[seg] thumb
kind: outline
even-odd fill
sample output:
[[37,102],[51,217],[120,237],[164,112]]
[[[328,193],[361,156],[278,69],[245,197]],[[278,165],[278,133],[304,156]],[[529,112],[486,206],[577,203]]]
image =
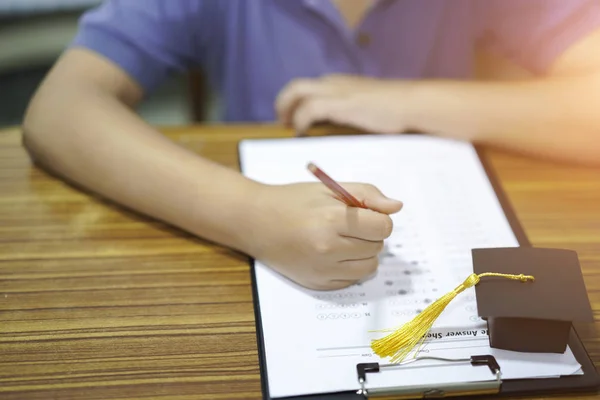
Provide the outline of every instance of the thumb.
[[370,184],[363,184],[359,186],[356,194],[360,201],[368,208],[374,211],[387,214],[393,214],[398,212],[402,209],[403,205],[401,201],[387,197],[376,187]]

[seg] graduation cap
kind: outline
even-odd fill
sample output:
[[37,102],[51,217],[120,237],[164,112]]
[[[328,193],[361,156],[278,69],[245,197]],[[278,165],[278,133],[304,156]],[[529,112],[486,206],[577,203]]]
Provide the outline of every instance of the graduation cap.
[[476,249],[472,249],[473,272],[457,287],[437,299],[413,319],[397,329],[387,329],[382,332],[392,332],[383,337],[372,341],[371,348],[379,357],[390,357],[391,362],[401,362],[416,348],[423,344],[432,325],[453,299],[466,289],[475,287],[479,317],[487,321],[490,346],[497,349],[525,352],[565,353],[572,323],[593,321],[593,316],[576,253],[570,250],[522,247]]
[[481,318],[487,321],[490,346],[494,348],[524,352],[563,353],[566,349],[571,328],[573,322],[593,322],[593,315],[576,252],[570,250],[526,247],[506,248],[472,249],[473,269],[476,274],[492,271],[507,274],[523,274],[535,276],[534,281],[522,286],[501,278],[488,278],[475,285],[478,313]]

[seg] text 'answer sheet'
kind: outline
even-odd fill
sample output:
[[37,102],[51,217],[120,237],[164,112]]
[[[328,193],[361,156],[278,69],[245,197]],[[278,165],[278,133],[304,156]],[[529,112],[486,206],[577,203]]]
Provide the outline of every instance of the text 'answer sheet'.
[[[303,288],[280,276],[256,260],[255,269],[270,396],[279,397],[358,390],[356,364],[363,362],[388,362],[371,353],[370,341],[387,334],[373,331],[395,328],[408,321],[440,296],[453,289],[472,273],[471,249],[489,247],[515,247],[519,245],[472,144],[418,135],[392,136],[367,136],[248,140],[240,143],[240,162],[245,176],[269,184],[317,181],[305,167],[312,161],[339,182],[361,182],[374,184],[386,195],[404,202],[403,210],[392,216],[394,229],[380,256],[380,264],[377,274],[363,283],[338,291],[314,291]],[[471,287],[454,299],[436,321],[430,335],[419,355],[456,358],[493,354],[501,365],[503,379],[539,378],[580,373],[580,366],[569,349],[565,354],[522,354],[489,348],[485,322],[478,318],[475,291]],[[489,370],[468,365],[456,366],[427,361],[370,378],[366,388],[425,384],[429,385],[477,380],[494,379]],[[436,373],[424,373],[429,368]]]

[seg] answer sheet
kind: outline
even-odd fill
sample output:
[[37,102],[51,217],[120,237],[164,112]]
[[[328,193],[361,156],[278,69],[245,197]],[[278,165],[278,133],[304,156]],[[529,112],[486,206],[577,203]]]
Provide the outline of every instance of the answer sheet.
[[[338,182],[361,182],[374,184],[385,194],[404,203],[403,210],[392,216],[394,229],[380,257],[380,266],[375,276],[360,284],[338,291],[313,291],[293,284],[256,260],[255,269],[266,361],[269,392],[272,398],[355,390],[359,389],[355,365],[362,362],[389,362],[371,353],[370,342],[387,334],[373,331],[396,328],[411,319],[438,297],[453,289],[472,273],[471,249],[487,247],[515,247],[519,245],[473,146],[467,143],[419,135],[389,136],[363,135],[265,140],[248,140],[240,143],[240,161],[244,175],[261,182],[279,184],[316,180],[305,167],[312,161]],[[420,355],[459,358],[489,354],[495,355],[501,367],[503,379],[538,378],[579,373],[580,366],[569,349],[565,354],[526,354],[496,350],[489,347],[485,322],[478,317],[475,291],[472,287],[455,298],[437,320]],[[394,370],[368,376],[366,388],[442,383],[494,379],[487,368],[428,362],[419,362]]]

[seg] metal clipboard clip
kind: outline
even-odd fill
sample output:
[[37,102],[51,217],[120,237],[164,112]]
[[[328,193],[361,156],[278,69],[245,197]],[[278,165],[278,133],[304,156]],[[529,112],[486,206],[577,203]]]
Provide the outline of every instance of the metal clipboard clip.
[[[360,389],[357,393],[367,399],[373,398],[394,400],[424,398],[440,398],[473,395],[477,395],[498,394],[501,386],[501,372],[500,367],[495,358],[490,355],[476,355],[469,358],[453,359],[423,356],[412,359],[396,364],[362,363],[356,365]],[[490,380],[453,383],[447,384],[440,387],[406,386],[367,389],[365,385],[367,381],[367,374],[372,373],[380,373],[387,370],[397,369],[408,364],[423,360],[431,360],[455,363],[470,363],[473,367],[486,366],[489,368],[492,375]]]

